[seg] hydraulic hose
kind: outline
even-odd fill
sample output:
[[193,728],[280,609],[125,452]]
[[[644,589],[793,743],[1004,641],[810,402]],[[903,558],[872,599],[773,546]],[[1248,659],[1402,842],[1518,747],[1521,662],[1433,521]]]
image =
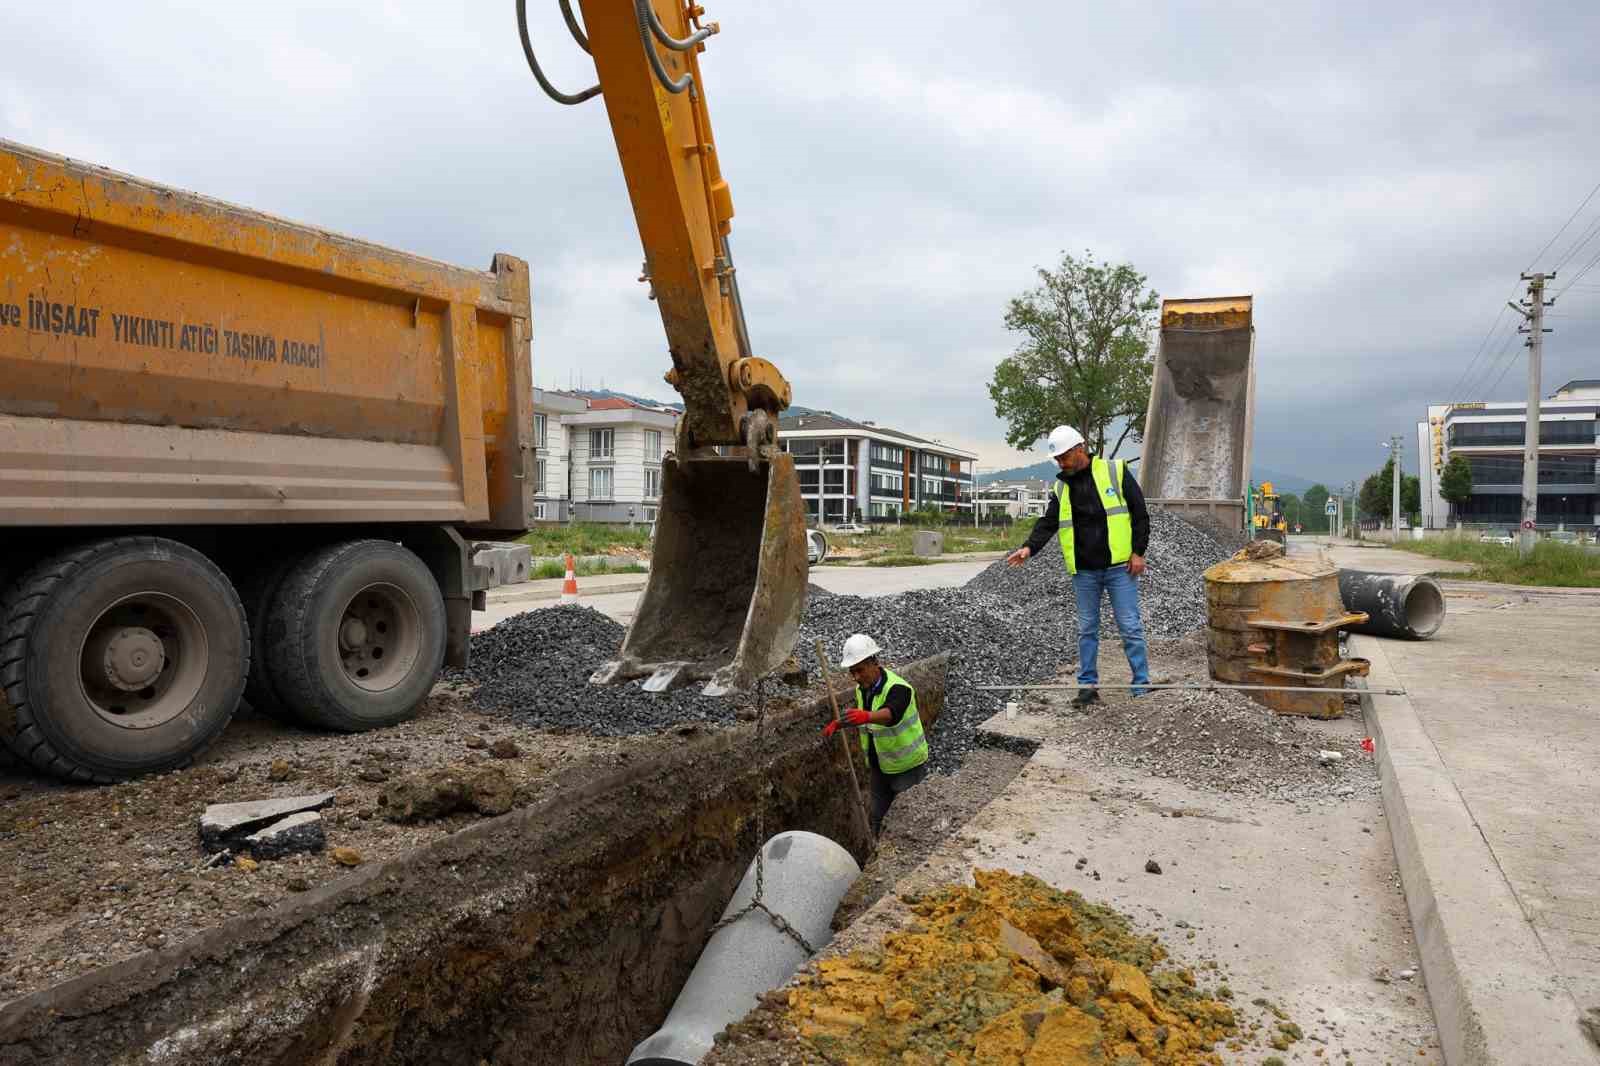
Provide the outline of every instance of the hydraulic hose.
[[592,55],[592,51],[588,40],[571,7],[571,0],[559,0],[560,9],[570,32],[575,40],[584,51]]
[[661,85],[670,92],[676,94],[682,92],[693,84],[692,74],[686,72],[681,79],[673,80],[668,74],[655,50],[650,27],[655,15],[649,5],[650,0],[635,0],[635,9],[641,43],[651,66]]
[[[550,98],[561,104],[577,105],[601,93],[601,87],[598,83],[576,94],[566,94],[555,88],[545,76],[538,62],[529,37],[526,15],[526,0],[516,0],[516,10],[520,40],[529,67],[540,87]],[[569,27],[574,25],[567,3],[563,2],[562,7],[569,20]],[[649,50],[652,60],[656,58],[653,50]]]
[[724,252],[730,272],[730,291],[735,314],[736,333],[741,357],[748,357],[754,354],[750,339],[738,283],[737,271],[734,267],[733,255],[731,249],[731,239],[723,236]]
[[655,14],[648,0],[638,0],[639,6],[642,10],[655,37],[665,46],[676,51],[687,51],[717,32],[715,25],[709,26],[682,40],[676,39],[670,36]]

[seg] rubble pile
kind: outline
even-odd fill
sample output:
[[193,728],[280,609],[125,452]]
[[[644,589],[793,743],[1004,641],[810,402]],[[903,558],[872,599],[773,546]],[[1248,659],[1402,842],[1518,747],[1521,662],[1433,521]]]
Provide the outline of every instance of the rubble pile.
[[[819,637],[832,655],[850,633],[868,632],[885,648],[884,659],[891,667],[944,651],[952,652],[945,709],[934,735],[932,762],[936,771],[954,772],[977,741],[977,726],[1002,707],[1003,693],[978,691],[976,685],[1053,680],[1060,664],[1076,660],[1077,625],[1070,580],[1058,549],[1050,545],[1022,568],[1007,568],[1001,559],[961,587],[918,590],[882,597],[837,596],[811,585],[798,644],[801,661],[809,666],[812,642]],[[476,685],[473,703],[484,712],[504,714],[534,727],[611,736],[660,731],[692,723],[726,724],[749,716],[754,697],[706,698],[695,685],[664,694],[645,694],[638,682],[602,688],[587,683],[593,669],[617,656],[625,627],[586,607],[568,605],[523,613],[473,637],[471,669],[446,678]],[[1154,513],[1147,574],[1140,579],[1140,603],[1149,637],[1179,637],[1206,625],[1202,571],[1230,554],[1213,537],[1173,515]],[[774,679],[768,683],[768,698],[799,698],[803,691]],[[1108,603],[1102,615],[1106,632],[1115,633]],[[1101,654],[1120,654],[1113,644]]]
[[918,921],[906,931],[888,936],[878,948],[822,960],[788,992],[787,1022],[831,1063],[974,1062],[1001,1064],[1163,1063],[1190,1066],[1219,1063],[1218,1043],[1238,1044],[1239,1027],[1232,1007],[1200,989],[1192,972],[1162,964],[1166,954],[1154,937],[1138,935],[1124,916],[1029,876],[975,868],[973,886],[948,885],[911,903]]

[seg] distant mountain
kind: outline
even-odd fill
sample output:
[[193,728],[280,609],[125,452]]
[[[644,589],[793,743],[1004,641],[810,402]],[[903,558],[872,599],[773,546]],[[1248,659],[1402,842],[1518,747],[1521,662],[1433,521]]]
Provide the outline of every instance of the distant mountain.
[[987,484],[997,481],[1010,481],[1041,478],[1046,479],[1053,478],[1059,470],[1053,460],[1045,460],[1030,466],[1012,468],[991,473],[982,472],[977,479],[979,484]]
[[[978,477],[979,484],[988,484],[995,481],[1009,481],[1038,478],[1053,479],[1057,472],[1056,464],[1050,459],[1028,466],[1012,468],[991,473],[985,472]],[[1273,482],[1275,489],[1281,493],[1302,494],[1316,482],[1300,476],[1257,466],[1253,472],[1256,485],[1264,480]],[[1136,464],[1133,468],[1137,476],[1138,468]],[[1324,486],[1331,487],[1329,483],[1324,482]]]

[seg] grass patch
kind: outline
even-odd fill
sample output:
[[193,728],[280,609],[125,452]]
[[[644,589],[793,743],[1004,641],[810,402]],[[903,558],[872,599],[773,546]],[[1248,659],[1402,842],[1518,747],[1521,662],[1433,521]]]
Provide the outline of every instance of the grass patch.
[[1474,539],[1449,537],[1406,543],[1401,549],[1428,557],[1467,563],[1474,567],[1470,572],[1448,575],[1453,578],[1475,579],[1507,584],[1549,587],[1600,587],[1600,553],[1579,546],[1545,540],[1539,541],[1526,559],[1519,556],[1516,548],[1497,544],[1481,543]]
[[[576,577],[615,574],[647,573],[649,568],[636,562],[594,562],[586,560],[577,560],[575,567]],[[564,561],[551,560],[536,565],[530,579],[564,578],[566,573]]]
[[871,567],[897,567],[931,565],[940,562],[937,557],[923,557],[907,554],[896,554],[894,555],[880,556],[867,560],[863,565]]
[[866,551],[880,551],[889,556],[908,555],[912,552],[914,534],[923,529],[944,533],[945,554],[972,552],[1010,551],[1025,542],[1035,520],[1030,518],[1002,528],[976,527],[956,525],[925,526],[881,524],[873,527],[872,533],[843,535],[824,529],[831,550],[833,545]]
[[631,530],[625,525],[580,522],[567,525],[537,528],[526,533],[519,541],[530,546],[535,556],[559,555],[570,552],[575,555],[604,555],[617,548],[650,549],[650,533],[648,524],[640,524]]

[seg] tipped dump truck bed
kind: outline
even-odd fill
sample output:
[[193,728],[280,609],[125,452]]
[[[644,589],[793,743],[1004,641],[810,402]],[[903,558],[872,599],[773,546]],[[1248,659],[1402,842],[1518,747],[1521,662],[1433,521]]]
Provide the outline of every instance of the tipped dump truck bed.
[[1163,301],[1160,334],[1145,430],[1141,478],[1142,489],[1152,506],[1210,515],[1230,528],[1243,529],[1245,521],[1254,408],[1254,339],[1251,296],[1172,300]]

